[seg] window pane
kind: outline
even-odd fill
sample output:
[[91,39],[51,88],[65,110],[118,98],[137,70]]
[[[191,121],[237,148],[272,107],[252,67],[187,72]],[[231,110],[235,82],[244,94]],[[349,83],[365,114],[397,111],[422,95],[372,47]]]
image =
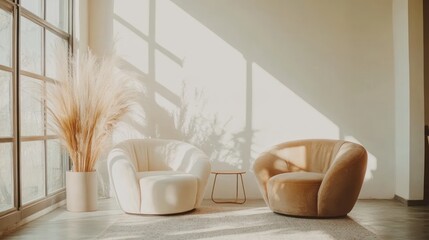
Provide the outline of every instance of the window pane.
[[47,0],[46,3],[46,20],[54,25],[67,32],[68,32],[68,0]]
[[0,146],[0,212],[9,209],[13,207],[13,177],[12,172],[13,174],[12,160],[13,156],[12,151],[12,143],[1,143]]
[[11,137],[12,135],[12,90],[11,73],[2,71],[0,71],[0,137]]
[[21,52],[20,57],[21,69],[27,71],[39,74],[43,73],[42,72],[42,28],[38,25],[23,17],[21,17],[21,30],[20,28],[21,40],[20,50]]
[[20,2],[23,7],[40,17],[42,17],[42,4],[43,0],[21,0]]
[[[63,63],[67,64],[67,59],[58,59],[61,57],[67,58],[67,41],[50,32],[51,31],[46,31],[46,76],[47,76],[54,79],[61,80],[59,75],[57,72],[58,67],[61,67],[56,65],[60,64],[58,63]],[[61,53],[57,52],[59,51],[64,51]]]
[[44,133],[44,118],[43,111],[42,94],[42,90],[43,82],[42,81],[31,78],[25,76],[21,76],[20,85],[20,127],[22,136],[42,136]]
[[4,10],[0,9],[0,65],[5,65],[10,67],[11,65],[11,58],[12,40],[11,42],[12,34],[12,15]]
[[65,163],[64,158],[64,154],[62,154],[62,149],[59,140],[48,140],[47,143],[47,179],[48,193],[51,193],[64,187],[65,186],[64,177],[64,172],[65,170],[64,165]]
[[[55,131],[57,128],[54,122],[52,117],[51,116],[51,112],[50,114],[47,108],[46,119],[46,135],[56,135],[56,131]],[[47,86],[47,90],[48,89],[53,86],[53,83],[49,82],[46,82]]]
[[21,142],[21,162],[20,166],[21,170],[21,182],[22,200],[22,204],[24,204],[45,196],[44,181],[44,141],[34,141],[30,142]]

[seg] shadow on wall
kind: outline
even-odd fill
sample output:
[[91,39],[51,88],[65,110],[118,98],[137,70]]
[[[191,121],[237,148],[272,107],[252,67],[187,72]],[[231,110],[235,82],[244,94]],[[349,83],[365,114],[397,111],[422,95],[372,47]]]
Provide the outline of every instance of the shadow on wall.
[[[297,138],[323,137],[345,139],[363,144],[369,152],[369,160],[367,178],[361,196],[387,198],[392,197],[394,190],[394,85],[393,78],[392,3],[388,1],[375,2],[368,0],[358,2],[337,0],[327,2],[313,1],[283,1],[279,0],[263,1],[209,1],[197,2],[186,0],[171,0],[181,9],[241,53],[251,65],[251,102],[247,101],[252,107],[252,129],[257,129],[258,134],[254,136],[252,148],[257,153],[270,144]],[[310,105],[311,109],[299,102],[293,106],[289,105],[284,101],[293,102],[294,98],[284,98],[288,90],[297,95],[295,97]],[[290,124],[301,132],[296,133],[284,124]],[[296,114],[300,117],[295,121],[288,120]],[[260,72],[268,73],[271,77],[262,77]],[[273,124],[276,130],[266,126]],[[328,128],[330,132],[322,132],[324,128]],[[281,84],[270,83],[269,79]],[[271,89],[263,89],[272,84]],[[278,122],[274,118],[279,118],[283,120]],[[277,91],[283,87],[282,92]]]
[[[223,121],[219,120],[216,113],[212,115],[203,113],[207,102],[203,89],[190,88],[186,86],[186,82],[182,83],[181,94],[178,96],[159,85],[148,80],[146,75],[137,69],[131,64],[122,59],[121,68],[130,72],[137,73],[136,77],[141,79],[136,83],[136,88],[141,90],[140,98],[133,114],[124,121],[119,129],[116,133],[115,142],[120,142],[126,139],[142,137],[173,139],[179,140],[190,143],[202,150],[208,155],[212,163],[212,169],[250,169],[249,162],[242,159],[249,159],[246,149],[249,149],[251,145],[251,138],[245,138],[246,130],[235,133],[227,132],[226,127],[231,120]],[[170,99],[174,99],[174,104],[173,108],[167,109],[149,97],[150,96],[149,89],[157,89]],[[104,176],[102,183],[105,192],[109,192],[108,180],[107,176]],[[210,179],[208,184],[211,188],[212,179]],[[105,169],[103,162],[99,167]]]
[[[183,83],[181,94],[178,96],[165,89],[163,91],[168,94],[170,98],[174,99],[174,105],[172,109],[167,109],[149,97],[148,90],[154,82],[142,81],[139,89],[145,89],[140,96],[138,110],[133,113],[141,113],[125,120],[126,124],[130,125],[130,131],[119,132],[118,134],[138,130],[140,137],[165,138],[169,138],[179,140],[190,143],[202,150],[210,157],[211,161],[238,168],[248,168],[248,166],[243,166],[242,156],[243,150],[245,144],[250,145],[239,133],[231,134],[226,132],[225,126],[229,123],[220,121],[216,115],[205,115],[204,111],[207,101],[204,96],[204,91],[200,89],[191,88],[190,91]],[[130,64],[123,61],[122,69],[126,69],[134,72],[139,71]],[[130,136],[122,136],[121,139],[125,139],[130,138]],[[145,79],[144,75],[141,71],[140,74]]]
[[[185,0],[145,1],[112,1],[110,13],[104,14],[103,27],[111,21],[117,54],[123,58],[124,68],[139,74],[139,88],[143,93],[135,114],[125,121],[118,132],[117,140],[136,137],[173,138],[189,142],[204,150],[212,159],[213,168],[237,168],[249,170],[258,153],[277,143],[295,139],[310,138],[324,138],[343,139],[359,142],[369,150],[367,178],[360,197],[390,198],[394,194],[394,112],[393,53],[391,13],[391,2],[366,0],[357,2],[352,1],[332,0],[327,4],[316,0],[300,1],[281,0],[261,1],[243,1],[210,0],[198,2]],[[250,197],[260,197],[252,174],[246,174],[246,186]],[[106,36],[95,36],[92,44],[106,40]]]

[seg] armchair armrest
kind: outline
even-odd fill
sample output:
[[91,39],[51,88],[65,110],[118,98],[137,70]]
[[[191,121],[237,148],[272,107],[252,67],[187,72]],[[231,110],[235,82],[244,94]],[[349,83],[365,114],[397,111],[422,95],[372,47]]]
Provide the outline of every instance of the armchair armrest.
[[138,180],[136,176],[136,172],[135,168],[126,152],[120,148],[115,148],[109,153],[108,160],[108,170],[113,188],[116,194],[117,199],[121,208],[124,212],[131,213],[140,213],[140,189]]
[[347,142],[343,144],[334,160],[334,162],[327,172],[321,184],[318,194],[318,214],[325,216],[337,216],[341,213],[347,213],[351,211],[358,197],[365,176],[367,161],[367,152],[363,147],[357,144]]
[[253,165],[253,170],[255,175],[261,192],[263,196],[265,202],[269,205],[267,189],[267,184],[270,178],[278,174],[289,172],[287,161],[280,158],[269,151],[268,151],[261,154],[255,161]]
[[195,207],[199,207],[203,199],[203,197],[211,169],[211,165],[209,159],[206,154],[199,149],[193,146],[188,145],[186,152],[183,156],[183,160],[177,170],[194,175],[198,180],[198,191],[197,193]]

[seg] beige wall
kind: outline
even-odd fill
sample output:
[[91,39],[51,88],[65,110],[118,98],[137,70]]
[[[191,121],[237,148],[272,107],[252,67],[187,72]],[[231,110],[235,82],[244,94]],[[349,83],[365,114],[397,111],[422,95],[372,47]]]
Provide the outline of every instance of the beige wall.
[[410,126],[410,103],[409,99],[410,95],[409,72],[409,61],[408,16],[408,1],[399,0],[395,0],[393,6],[393,19],[394,33],[395,73],[395,102],[396,109],[395,114],[395,120],[396,143],[395,147],[396,157],[396,186],[395,190],[396,194],[405,198],[409,196],[408,190],[410,173],[409,159],[410,153],[410,136],[409,132]]
[[396,129],[396,188],[395,193],[402,198],[417,200],[423,199],[424,157],[424,84],[423,74],[424,70],[423,61],[423,6],[421,0],[411,0],[407,1],[399,0],[394,0],[393,11],[394,44],[395,60],[395,79]]
[[410,117],[410,137],[410,174],[409,197],[408,199],[417,200],[423,199],[424,191],[424,146],[424,87],[424,58],[423,35],[423,0],[409,0],[409,49],[410,54],[409,58],[410,72],[410,104],[411,108]]
[[424,158],[424,102],[423,79],[423,22],[422,1],[418,0],[406,1],[394,0],[393,16],[394,30],[395,73],[396,95],[396,166],[396,194],[406,199],[413,199],[417,200],[423,198]]
[[[424,86],[425,98],[425,125],[429,125],[429,74],[429,64],[425,64],[425,78],[424,82],[425,82]],[[426,16],[424,16],[424,44],[425,46],[429,46],[429,15],[428,17],[429,9],[429,4],[425,3],[427,4],[424,4],[424,11],[426,14]],[[424,57],[425,59],[429,59],[429,47],[425,47],[424,50]]]
[[[249,171],[245,179],[247,196],[255,198],[260,197],[253,175],[250,171],[253,161],[261,151],[276,143],[301,138],[327,138],[344,139],[362,143],[369,152],[368,170],[360,198],[391,198],[395,193],[395,167],[399,146],[396,140],[395,104],[403,104],[396,95],[396,56],[394,39],[393,0],[299,0],[272,0],[268,1],[246,0],[229,1],[225,0],[192,1],[188,0],[106,0],[92,0],[89,9],[89,44],[98,53],[110,52],[114,41],[116,53],[124,60],[122,67],[136,73],[136,88],[142,93],[139,105],[115,135],[115,141],[135,137],[150,137],[173,138],[188,141],[200,147],[211,156],[213,168],[243,169]],[[234,187],[229,178],[219,183],[219,197],[232,196]]]

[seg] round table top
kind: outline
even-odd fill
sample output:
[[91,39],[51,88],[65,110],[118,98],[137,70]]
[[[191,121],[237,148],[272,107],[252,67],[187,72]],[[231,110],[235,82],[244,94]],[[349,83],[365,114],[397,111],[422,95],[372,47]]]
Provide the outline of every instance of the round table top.
[[247,172],[243,170],[212,170],[211,173],[214,174],[244,174]]

